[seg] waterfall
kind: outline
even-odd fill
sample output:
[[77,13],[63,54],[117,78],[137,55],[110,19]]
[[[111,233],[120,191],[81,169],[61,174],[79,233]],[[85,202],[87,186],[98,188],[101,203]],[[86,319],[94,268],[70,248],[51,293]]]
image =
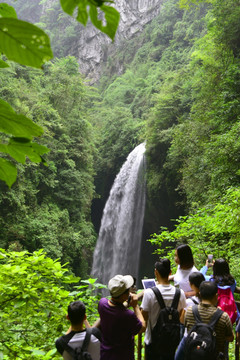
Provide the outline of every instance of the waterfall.
[[120,171],[116,177],[104,209],[98,238],[94,253],[92,270],[91,275],[94,278],[98,278],[98,281],[104,284],[108,283],[109,279],[117,274],[125,275],[130,274],[136,278],[138,275],[141,247],[142,231],[144,217],[145,203],[145,170],[146,166],[145,155],[145,144],[141,143],[128,156]]

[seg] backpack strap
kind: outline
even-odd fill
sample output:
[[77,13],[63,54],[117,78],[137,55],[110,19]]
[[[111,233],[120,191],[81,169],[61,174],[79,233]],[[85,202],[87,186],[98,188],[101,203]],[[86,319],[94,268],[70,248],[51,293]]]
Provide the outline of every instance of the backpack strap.
[[161,293],[159,289],[156,287],[152,287],[151,289],[154,293],[161,308],[162,309],[166,307]]
[[[212,316],[208,324],[213,330],[215,326],[215,325],[221,316],[223,312],[223,311],[218,308],[217,308],[213,315]],[[202,320],[199,313],[198,309],[198,305],[194,305],[192,308],[192,311],[195,319],[197,323],[202,323]]]
[[64,339],[62,336],[61,338],[58,339],[60,340],[58,340],[63,349],[68,352],[71,356],[73,359],[75,355],[75,351],[72,347],[71,348],[68,344]]
[[190,297],[191,301],[195,304],[198,305],[200,303],[196,301],[198,300],[196,300],[192,297]]
[[91,330],[92,335],[94,335],[101,343],[102,341],[102,335],[100,330],[98,330],[100,329],[96,327],[92,327]]
[[[155,295],[161,308],[162,309],[166,307],[166,306],[163,299],[162,295],[160,291],[157,287],[153,287],[151,288]],[[180,297],[180,289],[176,288],[176,289],[172,303],[171,307],[177,309]]]
[[171,307],[175,309],[177,309],[180,297],[180,293],[181,293],[179,288],[176,288],[176,289],[172,303]]
[[209,322],[209,326],[213,329],[223,313],[223,311],[221,309],[217,308],[217,310],[215,312],[212,316]]
[[82,345],[81,348],[83,352],[86,352],[90,341],[91,335],[92,333],[91,328],[86,328],[86,334]]
[[198,305],[197,304],[192,306],[192,311],[196,322],[198,323],[202,323],[202,320],[199,313],[198,309]]

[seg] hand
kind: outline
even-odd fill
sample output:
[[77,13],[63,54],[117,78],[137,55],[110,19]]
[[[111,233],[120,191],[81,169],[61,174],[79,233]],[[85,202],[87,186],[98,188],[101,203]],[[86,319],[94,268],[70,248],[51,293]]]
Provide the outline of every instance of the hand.
[[185,293],[185,297],[188,298],[196,295],[196,293],[193,289],[192,291],[186,292]]
[[209,263],[207,258],[206,263],[206,265],[209,269],[209,267],[213,267],[214,259],[213,262]]
[[130,303],[130,307],[131,305],[134,309],[138,304],[138,298],[137,294],[134,294],[130,293],[131,298]]

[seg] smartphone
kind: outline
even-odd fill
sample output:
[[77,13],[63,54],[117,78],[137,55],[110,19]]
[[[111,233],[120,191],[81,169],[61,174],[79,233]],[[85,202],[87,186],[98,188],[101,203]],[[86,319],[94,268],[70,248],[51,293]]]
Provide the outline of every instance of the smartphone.
[[213,256],[214,255],[210,254],[208,256],[208,263],[211,264],[212,264],[213,260]]

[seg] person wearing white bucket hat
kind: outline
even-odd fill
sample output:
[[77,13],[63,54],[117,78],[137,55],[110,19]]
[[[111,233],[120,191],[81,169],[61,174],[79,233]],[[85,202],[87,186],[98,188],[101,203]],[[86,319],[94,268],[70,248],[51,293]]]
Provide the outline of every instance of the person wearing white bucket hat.
[[115,298],[117,298],[124,293],[124,292],[132,287],[134,283],[134,280],[132,276],[130,275],[124,275],[126,276],[121,275],[117,275],[110,279],[108,283],[108,288],[112,297]]
[[[101,330],[102,334],[101,353],[100,360],[134,360],[134,336],[139,333],[145,331],[146,325],[138,304],[138,299],[136,294],[131,294],[130,289],[134,283],[134,278],[130,275],[117,275],[108,281],[108,288],[111,295],[111,299],[103,298],[99,301],[98,309],[100,317]],[[123,303],[129,300],[129,304],[133,309],[134,311],[126,308]]]

